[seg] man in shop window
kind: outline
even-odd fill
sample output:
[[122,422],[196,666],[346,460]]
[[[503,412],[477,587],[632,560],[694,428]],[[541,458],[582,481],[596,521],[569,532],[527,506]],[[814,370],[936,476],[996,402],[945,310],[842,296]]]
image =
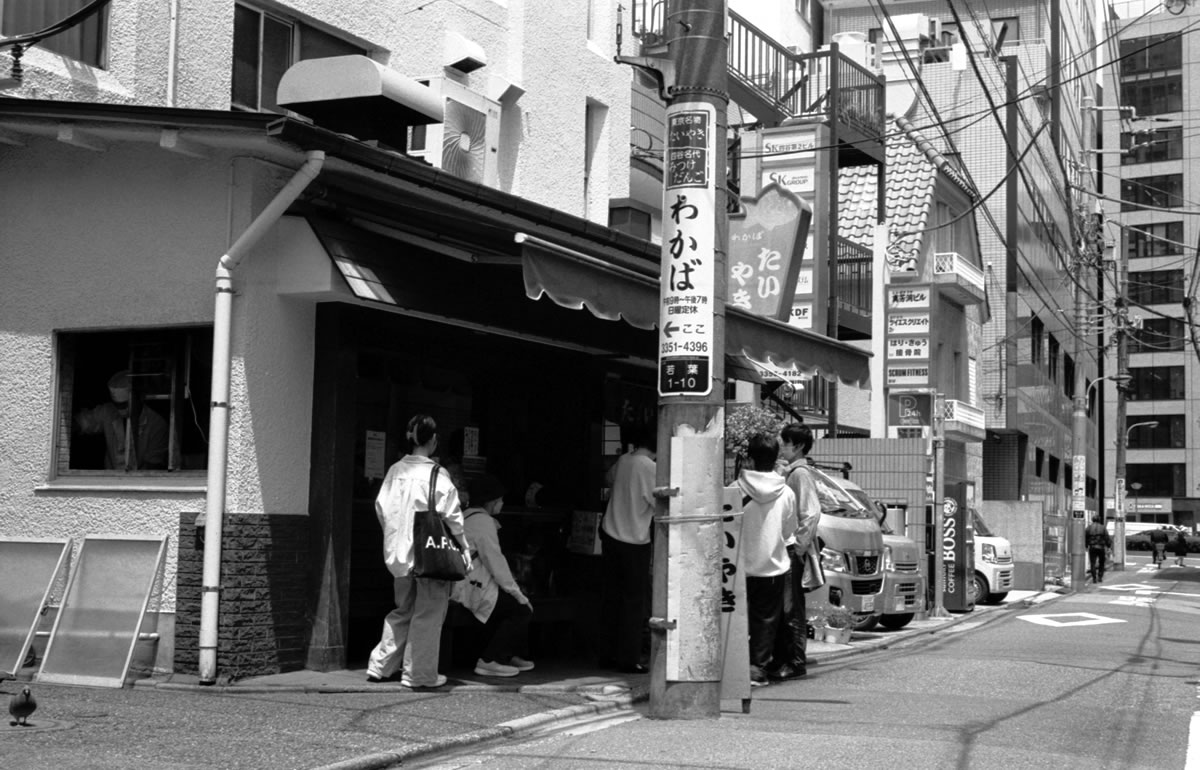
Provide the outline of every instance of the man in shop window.
[[84,434],[102,434],[106,442],[105,468],[112,470],[132,470],[167,469],[169,429],[165,419],[151,408],[135,402],[130,371],[124,370],[113,374],[107,383],[111,401],[76,413],[74,421],[77,432]]

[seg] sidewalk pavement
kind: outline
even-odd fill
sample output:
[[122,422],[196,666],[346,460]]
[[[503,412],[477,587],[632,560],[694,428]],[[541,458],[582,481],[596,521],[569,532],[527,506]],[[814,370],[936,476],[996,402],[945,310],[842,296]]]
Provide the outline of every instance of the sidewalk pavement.
[[[419,757],[525,734],[562,722],[628,709],[649,699],[649,676],[608,673],[562,662],[549,661],[510,680],[476,676],[471,670],[445,669],[450,681],[440,689],[415,691],[395,683],[367,683],[365,670],[301,671],[245,679],[227,685],[201,686],[195,677],[176,675],[136,681],[131,689],[111,690],[33,684],[44,704],[28,729],[0,723],[0,748],[10,741],[21,744],[26,767],[319,767],[329,770],[357,770],[392,767]],[[817,667],[971,622],[984,623],[1003,615],[1005,609],[1022,608],[1058,597],[1058,590],[1011,592],[1003,605],[977,607],[976,612],[915,620],[899,631],[855,632],[848,645],[809,641],[809,664]],[[145,754],[130,754],[130,735],[111,737],[111,728],[91,730],[96,714],[117,718],[137,739]],[[190,733],[203,715],[209,715],[204,741]],[[16,692],[13,682],[0,684],[0,692]]]

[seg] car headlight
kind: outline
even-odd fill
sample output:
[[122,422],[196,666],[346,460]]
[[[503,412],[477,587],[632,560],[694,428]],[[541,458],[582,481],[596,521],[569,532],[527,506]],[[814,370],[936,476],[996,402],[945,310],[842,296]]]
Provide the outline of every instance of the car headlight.
[[883,551],[883,571],[888,572],[894,570],[894,561],[891,545],[885,545]]
[[997,563],[995,548],[993,544],[982,544],[981,555],[982,560],[986,562],[993,563]]
[[822,549],[820,553],[822,568],[826,571],[845,573],[849,572],[845,554],[838,550],[826,547]]

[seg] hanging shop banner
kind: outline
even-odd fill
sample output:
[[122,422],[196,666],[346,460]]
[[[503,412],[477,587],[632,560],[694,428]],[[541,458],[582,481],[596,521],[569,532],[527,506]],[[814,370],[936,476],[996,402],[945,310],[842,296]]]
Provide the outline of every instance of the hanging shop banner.
[[788,318],[788,323],[796,328],[813,329],[813,302],[795,302],[792,306],[790,314]]
[[887,359],[891,360],[904,359],[929,359],[929,337],[924,337],[888,337],[887,342]]
[[744,641],[748,635],[745,577],[741,555],[742,511],[742,489],[736,485],[723,488],[725,518],[723,522],[724,546],[721,557],[721,634],[723,666],[721,680],[721,701],[737,700],[743,709],[751,696],[749,649]]
[[712,389],[714,333],[716,183],[714,171],[716,162],[725,162],[724,149],[718,156],[716,114],[714,106],[703,103],[677,103],[670,106],[667,116],[667,139],[665,151],[661,299],[659,326],[659,395],[706,395]]
[[765,186],[757,198],[742,197],[742,213],[729,216],[730,235],[727,304],[773,320],[786,321],[792,305],[804,246],[807,241],[812,212],[810,205],[778,185],[773,184]]
[[888,364],[886,372],[886,385],[912,387],[928,386],[930,380],[929,363],[914,363],[905,365],[898,365]]
[[887,308],[889,312],[895,310],[925,309],[930,307],[930,288],[924,285],[918,286],[890,287],[887,290]]
[[888,426],[893,427],[925,427],[932,426],[932,412],[934,399],[932,393],[899,393],[893,392],[888,394]]
[[892,335],[903,335],[930,334],[930,313],[889,313],[886,318],[887,324],[887,334]]

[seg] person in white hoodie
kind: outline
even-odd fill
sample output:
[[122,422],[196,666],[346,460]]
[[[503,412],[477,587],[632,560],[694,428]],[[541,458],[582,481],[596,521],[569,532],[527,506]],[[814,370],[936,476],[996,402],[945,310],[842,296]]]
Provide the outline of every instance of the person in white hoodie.
[[[438,442],[436,421],[428,415],[416,415],[409,421],[406,436],[413,449],[389,469],[376,500],[376,514],[383,530],[385,564],[393,576],[396,608],[386,616],[380,641],[371,653],[367,669],[368,682],[379,682],[390,679],[403,668],[401,684],[410,687],[440,687],[448,679],[438,672],[441,629],[447,612],[451,586],[449,581],[415,577],[410,574],[413,567],[413,525],[416,511],[434,508],[444,517],[451,533],[463,541],[463,517],[456,488],[448,473],[437,473],[436,489],[430,489],[430,477],[436,462],[432,459]],[[406,645],[411,647],[411,655],[405,656]]]
[[784,592],[789,588],[791,563],[786,546],[797,530],[796,498],[783,477],[773,470],[779,453],[779,441],[775,435],[755,434],[749,439],[747,452],[753,467],[739,473],[738,485],[744,494],[741,545],[741,560],[746,578],[747,607],[752,687],[768,684],[766,671],[771,668],[777,635],[784,620]]

